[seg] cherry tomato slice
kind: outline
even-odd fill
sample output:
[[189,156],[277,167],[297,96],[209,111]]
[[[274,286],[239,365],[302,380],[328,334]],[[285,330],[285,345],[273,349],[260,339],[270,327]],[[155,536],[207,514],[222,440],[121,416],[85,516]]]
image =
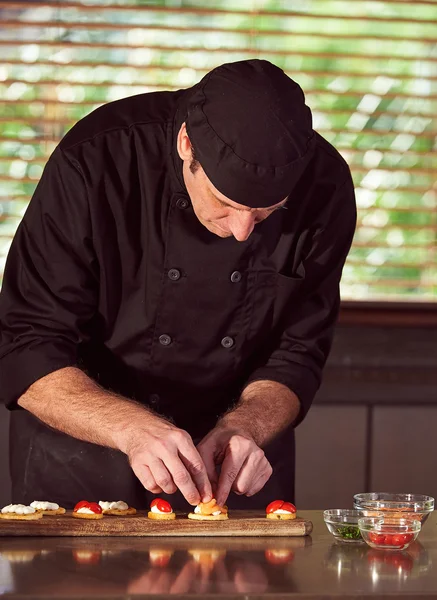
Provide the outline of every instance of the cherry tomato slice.
[[285,564],[292,561],[294,558],[294,552],[291,550],[286,550],[282,549],[276,550],[267,549],[265,552],[265,557],[267,562],[273,565]]
[[88,508],[93,512],[96,514],[100,514],[102,513],[102,509],[100,505],[94,502],[90,502]]
[[73,510],[76,512],[81,508],[90,506],[88,501],[79,501],[75,506]]
[[284,504],[284,501],[282,500],[278,500],[271,502],[266,508],[266,513],[269,514],[274,513],[276,510],[281,509]]
[[155,567],[165,567],[169,564],[171,556],[171,552],[165,550],[163,551],[150,551],[149,556],[150,563]]
[[287,510],[287,511],[292,513],[296,513],[296,508],[292,503],[288,502],[284,502],[284,503],[281,508],[283,510]]
[[93,502],[83,501],[79,501],[74,508],[74,512],[77,512],[80,508],[84,508],[84,507],[89,509],[96,514],[100,514],[102,513],[102,509],[97,503]]
[[73,556],[76,563],[86,565],[94,565],[99,563],[101,558],[101,552],[99,551],[77,550],[73,550]]
[[160,512],[169,513],[173,512],[172,511],[171,505],[166,500],[159,498],[157,498],[153,500],[151,504],[151,508],[155,506],[157,507]]

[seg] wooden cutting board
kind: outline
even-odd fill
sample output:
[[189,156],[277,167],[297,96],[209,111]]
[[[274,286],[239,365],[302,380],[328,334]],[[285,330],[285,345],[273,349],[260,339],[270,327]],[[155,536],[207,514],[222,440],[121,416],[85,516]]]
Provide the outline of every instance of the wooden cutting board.
[[186,514],[178,514],[176,519],[171,521],[159,521],[148,519],[146,511],[140,511],[135,515],[123,517],[117,516],[105,516],[99,520],[78,519],[71,516],[71,511],[67,511],[66,515],[56,517],[52,516],[44,516],[38,521],[0,520],[0,536],[149,536],[217,536],[221,537],[230,536],[278,536],[282,537],[295,536],[304,536],[310,534],[312,530],[312,522],[299,518],[287,521],[269,520],[258,511],[232,511],[227,521],[199,521],[188,519]]

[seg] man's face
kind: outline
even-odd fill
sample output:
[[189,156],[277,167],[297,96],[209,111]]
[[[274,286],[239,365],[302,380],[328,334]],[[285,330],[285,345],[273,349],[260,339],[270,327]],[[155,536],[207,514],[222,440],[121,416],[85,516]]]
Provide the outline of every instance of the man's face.
[[195,213],[200,222],[211,232],[223,238],[234,236],[237,241],[246,241],[252,232],[256,224],[266,219],[276,210],[283,207],[287,199],[273,206],[255,209],[236,203],[219,192],[206,175],[199,163],[192,165],[193,160],[189,141],[186,135],[185,125],[183,125],[178,135],[178,150],[183,162],[183,178]]

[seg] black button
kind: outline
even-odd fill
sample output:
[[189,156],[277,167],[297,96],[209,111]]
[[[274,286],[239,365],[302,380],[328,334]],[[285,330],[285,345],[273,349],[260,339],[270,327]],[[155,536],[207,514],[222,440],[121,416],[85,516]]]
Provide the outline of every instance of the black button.
[[163,334],[159,336],[159,341],[161,345],[166,346],[170,345],[172,341],[172,340],[170,336],[166,334]]
[[234,344],[235,343],[233,338],[229,336],[225,336],[221,341],[221,345],[225,348],[231,348]]
[[240,282],[242,278],[242,276],[241,272],[237,271],[234,271],[231,275],[230,280],[231,278],[231,282],[236,283]]
[[154,393],[150,395],[149,399],[149,403],[152,405],[156,405],[158,404],[160,400],[160,396],[158,394]]
[[168,276],[170,280],[176,281],[180,279],[181,275],[180,271],[177,269],[173,268],[168,271]]
[[188,208],[189,204],[188,200],[184,198],[178,198],[177,202],[176,203],[177,208],[181,209],[182,210]]

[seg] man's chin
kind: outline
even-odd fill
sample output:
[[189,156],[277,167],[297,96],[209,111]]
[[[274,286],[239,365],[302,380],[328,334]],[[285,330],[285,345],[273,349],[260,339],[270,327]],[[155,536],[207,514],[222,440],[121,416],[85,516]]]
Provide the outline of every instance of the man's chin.
[[224,230],[217,226],[213,224],[209,223],[203,223],[206,228],[211,232],[220,237],[223,238],[231,237],[233,233]]

